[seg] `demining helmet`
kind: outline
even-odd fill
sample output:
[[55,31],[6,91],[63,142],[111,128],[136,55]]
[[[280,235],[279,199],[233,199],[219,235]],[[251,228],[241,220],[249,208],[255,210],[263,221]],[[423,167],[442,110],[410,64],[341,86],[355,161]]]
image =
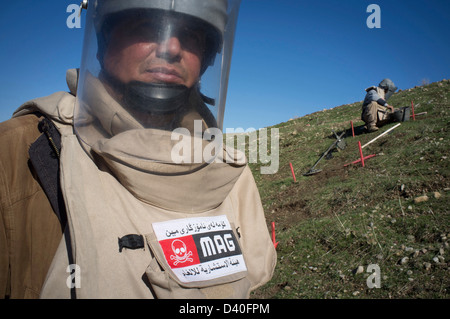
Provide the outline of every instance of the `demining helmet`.
[[172,130],[186,125],[186,119],[201,119],[206,127],[222,128],[232,50],[240,0],[89,0],[88,5],[85,0],[81,5],[87,9],[86,24],[74,116],[74,125],[76,134],[84,143],[91,145],[102,139],[109,139],[126,131],[143,129]]
[[386,78],[387,79],[383,79],[379,84],[379,87],[385,90],[385,99],[387,100],[394,94],[397,89],[397,88],[393,82],[390,79]]

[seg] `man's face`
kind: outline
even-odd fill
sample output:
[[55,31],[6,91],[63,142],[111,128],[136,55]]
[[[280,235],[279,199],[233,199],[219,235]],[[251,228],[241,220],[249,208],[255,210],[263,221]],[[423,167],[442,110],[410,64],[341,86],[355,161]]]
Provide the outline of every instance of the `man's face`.
[[149,83],[164,83],[185,85],[190,89],[199,79],[201,66],[205,44],[205,39],[201,31],[189,27],[185,19],[169,19],[169,23],[154,22],[150,17],[130,17],[112,29],[110,36],[109,43],[103,58],[104,68],[113,76],[121,82],[126,84],[132,81],[137,81]]

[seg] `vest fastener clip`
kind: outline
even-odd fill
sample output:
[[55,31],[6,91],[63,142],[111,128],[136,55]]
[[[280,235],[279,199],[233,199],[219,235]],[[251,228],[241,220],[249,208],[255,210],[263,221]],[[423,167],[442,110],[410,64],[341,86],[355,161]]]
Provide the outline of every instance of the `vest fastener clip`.
[[119,250],[121,253],[123,248],[133,249],[133,250],[137,249],[144,248],[144,239],[142,235],[132,234],[128,234],[130,235],[123,236],[122,238],[118,238]]

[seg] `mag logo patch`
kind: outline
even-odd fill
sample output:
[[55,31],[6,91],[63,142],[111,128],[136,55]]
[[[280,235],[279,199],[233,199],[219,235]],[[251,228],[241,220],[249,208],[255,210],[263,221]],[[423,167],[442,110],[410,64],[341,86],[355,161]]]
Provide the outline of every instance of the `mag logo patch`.
[[237,239],[226,216],[222,215],[221,216],[205,217],[198,217],[174,220],[152,224],[157,239],[168,265],[180,281],[186,283],[210,280],[246,271],[247,270],[242,253]]

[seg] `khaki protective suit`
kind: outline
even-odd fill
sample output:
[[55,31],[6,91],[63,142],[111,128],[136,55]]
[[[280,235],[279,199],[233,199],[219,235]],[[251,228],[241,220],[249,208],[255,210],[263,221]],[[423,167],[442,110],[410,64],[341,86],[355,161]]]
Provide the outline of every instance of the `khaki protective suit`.
[[[67,213],[66,236],[61,237],[61,231],[53,231],[48,247],[38,246],[39,253],[46,256],[47,262],[41,266],[33,296],[10,292],[13,297],[70,298],[74,291],[77,298],[247,298],[250,292],[268,281],[272,276],[276,262],[276,253],[269,236],[258,191],[248,166],[236,164],[238,159],[232,150],[224,150],[221,163],[207,164],[163,165],[164,161],[142,162],[125,157],[120,146],[156,148],[168,148],[157,154],[166,154],[171,145],[169,132],[146,130],[130,130],[108,141],[103,141],[91,147],[81,144],[73,131],[72,122],[74,95],[61,92],[46,98],[35,100],[22,106],[14,115],[19,119],[30,117],[30,113],[38,110],[51,118],[61,134],[61,151],[60,162],[61,186]],[[121,239],[130,234],[138,236],[144,240],[144,245],[132,249],[120,247]],[[8,227],[2,227],[2,243],[12,255],[17,247],[7,238],[16,234]],[[76,71],[68,71],[68,84],[74,94],[76,84]],[[18,286],[27,286],[30,280],[20,276],[14,280]],[[16,217],[17,211],[4,216],[2,208],[2,223]],[[2,193],[9,193],[11,178],[2,184]],[[2,265],[2,284],[7,287],[8,276]],[[28,203],[27,215],[35,215],[33,203]],[[225,158],[235,158],[232,164],[225,163]],[[41,285],[44,272],[47,276],[41,291]],[[148,140],[156,134],[160,134],[160,139]],[[17,271],[10,262],[11,275]],[[52,262],[47,271],[49,258]]]
[[[390,118],[390,110],[386,107],[381,105],[376,101],[371,101],[371,102],[363,106],[362,114],[361,119],[366,123],[367,129],[371,130],[386,123]],[[385,98],[385,91],[379,87],[375,87],[376,91],[379,97],[383,99]],[[366,91],[370,89],[369,87]]]
[[30,166],[28,151],[32,143],[42,134],[38,128],[40,117],[33,114],[29,114],[9,120],[0,124],[0,280],[0,298],[8,297],[18,299],[38,298],[47,272],[62,236],[62,227],[50,203],[37,178],[34,169]]
[[368,129],[370,129],[376,127],[381,126],[387,122],[390,118],[390,110],[386,107],[380,105],[375,101],[372,102],[366,106],[362,114],[362,119],[366,124]]

